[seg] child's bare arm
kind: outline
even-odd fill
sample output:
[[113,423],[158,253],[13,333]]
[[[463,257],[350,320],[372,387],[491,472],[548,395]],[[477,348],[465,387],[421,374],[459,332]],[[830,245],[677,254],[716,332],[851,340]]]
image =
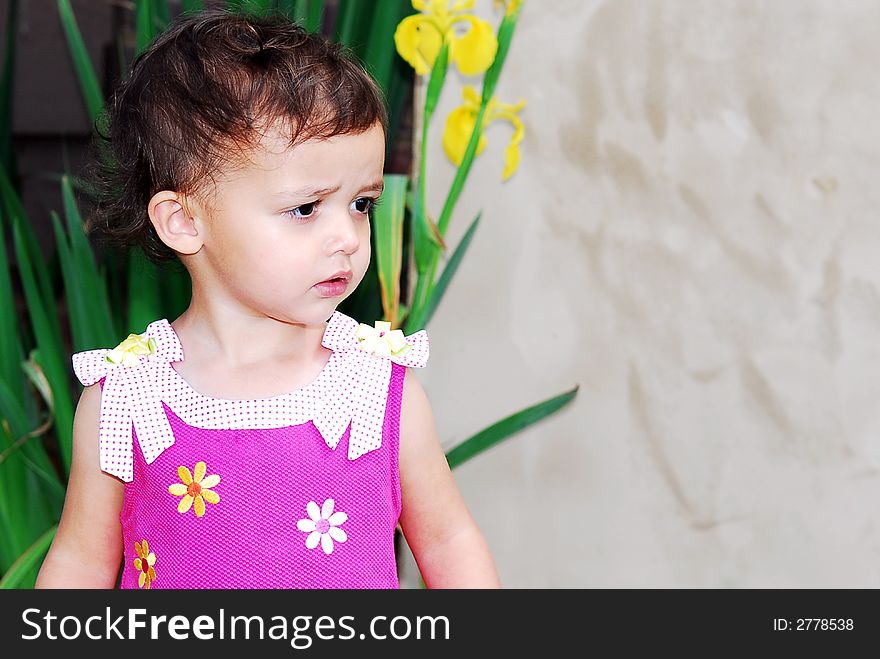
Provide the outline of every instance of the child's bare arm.
[[100,470],[98,434],[101,392],[99,383],[85,388],[80,398],[74,419],[72,464],[63,511],[58,530],[37,578],[36,588],[114,588],[122,554],[121,531],[119,517],[125,488],[120,481]]
[[402,507],[400,524],[427,586],[431,588],[498,588],[500,584],[495,566],[484,538],[468,510],[451,473],[439,440],[429,401],[421,385],[408,368],[404,383],[400,427],[400,455],[399,460]]

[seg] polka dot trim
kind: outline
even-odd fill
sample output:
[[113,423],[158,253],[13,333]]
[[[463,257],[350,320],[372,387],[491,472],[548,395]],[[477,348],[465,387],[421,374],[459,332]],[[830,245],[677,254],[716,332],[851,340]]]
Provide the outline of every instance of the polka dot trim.
[[346,429],[351,424],[348,458],[353,460],[381,446],[382,429],[393,362],[410,367],[425,367],[429,354],[428,334],[424,329],[405,338],[413,348],[403,357],[381,357],[367,353],[360,348],[356,335],[359,322],[337,310],[330,319],[322,339],[322,345],[334,351],[325,367],[314,381],[304,387],[283,395],[265,399],[231,400],[206,396],[193,389],[171,365],[184,360],[183,351],[176,333],[166,319],[157,320],[147,327],[145,336],[156,341],[156,354],[142,357],[137,366],[128,367],[106,363],[104,349],[73,354],[73,369],[85,387],[105,378],[102,394],[99,429],[100,468],[129,483],[133,478],[132,427],[136,432],[146,462],[150,463],[175,441],[162,402],[188,425],[206,429],[232,428],[237,429],[278,428],[312,421],[331,449],[335,449]]

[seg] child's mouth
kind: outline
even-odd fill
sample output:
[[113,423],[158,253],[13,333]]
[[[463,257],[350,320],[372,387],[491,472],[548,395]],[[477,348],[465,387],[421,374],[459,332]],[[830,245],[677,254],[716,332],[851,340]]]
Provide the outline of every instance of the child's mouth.
[[343,294],[347,288],[348,282],[346,278],[338,277],[318,283],[314,287],[322,297],[335,297]]
[[320,282],[320,284],[331,283],[347,283],[351,278],[353,273],[349,270],[344,271],[339,271],[329,278]]

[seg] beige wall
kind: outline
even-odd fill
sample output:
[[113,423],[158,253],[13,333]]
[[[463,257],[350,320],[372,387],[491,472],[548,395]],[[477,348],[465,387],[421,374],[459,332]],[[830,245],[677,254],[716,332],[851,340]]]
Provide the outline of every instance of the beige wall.
[[[447,448],[507,414],[579,384],[579,395],[567,409],[455,470],[456,479],[496,558],[504,585],[521,587],[660,586],[880,586],[880,267],[880,183],[880,78],[877,74],[880,4],[872,0],[607,0],[527,1],[498,93],[501,101],[527,100],[522,168],[508,184],[500,184],[503,149],[511,130],[500,123],[488,129],[490,148],[478,159],[448,237],[454,246],[480,208],[484,217],[467,257],[429,328],[431,365],[420,373]],[[459,102],[461,76],[450,76],[431,139],[429,200],[436,215],[453,172],[438,143],[445,114]],[[481,13],[497,22],[489,0],[477,0]]]

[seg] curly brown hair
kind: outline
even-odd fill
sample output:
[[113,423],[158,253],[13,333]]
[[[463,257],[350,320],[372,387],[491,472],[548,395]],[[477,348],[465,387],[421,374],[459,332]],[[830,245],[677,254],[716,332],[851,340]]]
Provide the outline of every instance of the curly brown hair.
[[96,123],[95,158],[87,173],[97,193],[90,230],[105,242],[117,246],[139,245],[150,259],[157,263],[176,259],[176,254],[159,239],[147,214],[148,201],[159,190],[173,190],[185,196],[210,197],[218,171],[240,165],[260,139],[260,127],[281,123],[289,131],[291,147],[309,139],[363,132],[378,123],[388,127],[383,92],[348,51],[317,34],[311,34],[282,15],[257,17],[233,13],[223,9],[209,9],[179,18],[134,60],[128,78],[118,85],[105,112]]

